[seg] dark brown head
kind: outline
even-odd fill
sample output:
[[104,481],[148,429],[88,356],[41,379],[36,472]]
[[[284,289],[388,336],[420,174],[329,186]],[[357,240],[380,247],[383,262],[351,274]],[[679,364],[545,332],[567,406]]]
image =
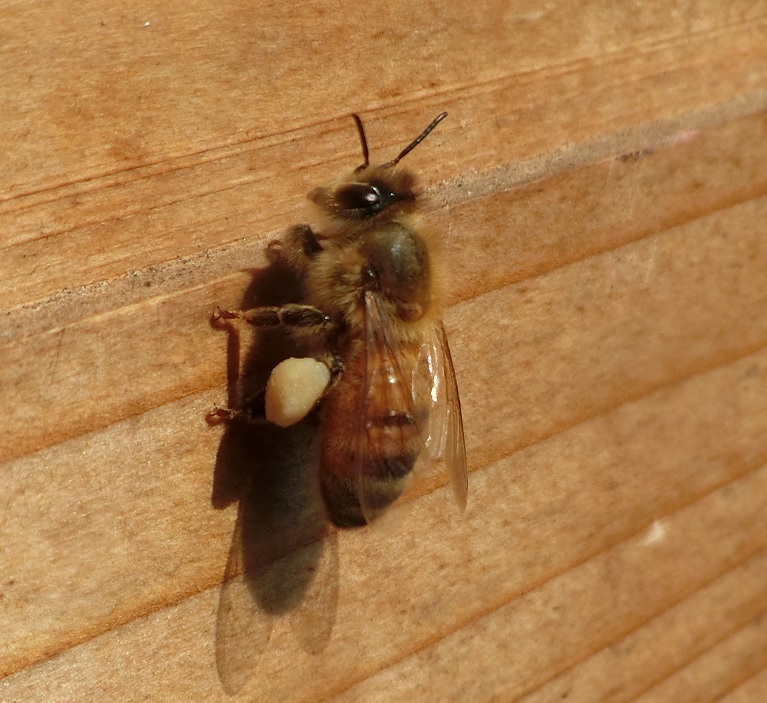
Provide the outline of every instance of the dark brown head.
[[412,190],[415,180],[411,173],[395,168],[401,159],[419,144],[448,114],[443,112],[414,140],[393,160],[376,166],[371,166],[369,162],[369,153],[363,125],[358,115],[353,115],[359,134],[362,147],[364,161],[346,182],[332,189],[318,188],[310,194],[310,199],[334,218],[351,223],[360,223],[385,214],[389,215],[402,211],[411,211],[415,207],[416,199]]

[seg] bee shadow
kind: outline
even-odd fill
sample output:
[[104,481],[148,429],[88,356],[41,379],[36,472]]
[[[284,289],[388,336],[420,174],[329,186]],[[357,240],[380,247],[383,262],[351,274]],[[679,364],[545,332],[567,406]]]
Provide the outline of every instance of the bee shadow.
[[[283,429],[266,422],[256,424],[233,421],[227,425],[218,450],[213,480],[212,505],[221,510],[237,501],[237,518],[219,599],[216,629],[216,660],[219,677],[227,693],[233,694],[241,690],[256,670],[259,656],[268,642],[276,620],[285,619],[305,652],[320,653],[328,643],[335,620],[338,588],[337,536],[328,529],[317,484],[314,445],[319,424],[314,414],[297,425]],[[255,333],[241,366],[241,331],[230,327],[227,354],[229,407],[258,406],[271,369],[284,358],[304,355],[307,351],[282,328]],[[280,305],[301,299],[301,281],[279,259],[266,268],[256,271],[242,301],[242,309],[268,305]]]

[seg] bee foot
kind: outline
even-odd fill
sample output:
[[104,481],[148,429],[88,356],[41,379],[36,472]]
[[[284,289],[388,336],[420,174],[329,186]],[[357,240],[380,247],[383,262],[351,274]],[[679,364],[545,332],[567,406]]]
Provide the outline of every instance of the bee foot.
[[239,317],[239,314],[235,311],[225,310],[216,305],[211,315],[210,322],[213,327],[219,328],[223,328],[227,326],[229,320]]
[[206,419],[207,423],[212,426],[224,423],[229,421],[240,412],[233,410],[216,406],[214,406],[212,410],[206,414]]

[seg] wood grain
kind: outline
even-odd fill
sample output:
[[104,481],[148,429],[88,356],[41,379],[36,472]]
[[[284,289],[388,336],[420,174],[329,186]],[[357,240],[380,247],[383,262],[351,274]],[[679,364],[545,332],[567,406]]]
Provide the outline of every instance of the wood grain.
[[[419,4],[150,2],[118,7],[89,0],[73,8],[46,1],[6,7],[0,45],[4,167],[0,171],[0,383],[10,408],[0,446],[0,701],[525,701],[763,701],[767,696],[767,238],[767,2],[726,3],[552,3]],[[210,310],[272,295],[280,283],[263,255],[266,242],[308,215],[304,194],[356,166],[360,154],[349,112],[364,118],[374,159],[388,159],[443,108],[451,116],[408,159],[425,192],[424,226],[441,235],[451,294],[445,314],[461,391],[471,472],[468,510],[457,515],[444,477],[424,480],[384,530],[335,531],[324,524],[307,475],[311,428],[243,435],[205,425],[205,412],[234,392],[235,361],[256,385],[282,350],[278,341],[212,330]]]

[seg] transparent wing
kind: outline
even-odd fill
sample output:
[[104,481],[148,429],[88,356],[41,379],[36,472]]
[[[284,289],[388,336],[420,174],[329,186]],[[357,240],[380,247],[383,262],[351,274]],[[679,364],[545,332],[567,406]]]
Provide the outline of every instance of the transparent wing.
[[257,668],[261,655],[269,643],[274,623],[288,621],[301,649],[315,654],[329,642],[337,608],[338,574],[336,537],[328,533],[317,489],[313,480],[317,469],[314,448],[314,425],[304,422],[284,430],[268,424],[255,427],[241,427],[243,437],[229,446],[227,462],[241,474],[242,484],[238,490],[237,518],[219,597],[215,639],[217,672],[224,688],[231,696],[246,690]]
[[454,368],[446,334],[443,324],[438,322],[429,338],[422,346],[417,367],[418,371],[414,379],[414,396],[428,393],[430,408],[428,427],[426,434],[426,453],[431,460],[444,459],[451,482],[455,499],[461,510],[465,509],[468,489],[468,478],[465,443],[460,400]]
[[337,535],[332,532],[288,553],[283,557],[267,563],[248,566],[243,544],[242,514],[240,512],[220,593],[216,625],[216,663],[219,679],[228,694],[233,695],[244,691],[256,672],[260,656],[268,644],[274,623],[281,619],[287,620],[301,650],[315,655],[324,650],[330,639],[335,622],[338,594],[338,574]]
[[388,316],[378,295],[373,292],[365,292],[364,380],[360,401],[359,424],[357,430],[357,453],[355,460],[358,496],[362,513],[368,523],[373,522],[402,492],[406,486],[413,467],[424,446],[429,407],[414,394],[414,373],[419,353],[417,346],[400,343],[397,339]]
[[233,695],[241,691],[254,675],[259,656],[267,644],[272,632],[273,617],[265,613],[259,606],[252,592],[250,574],[246,572],[243,545],[243,510],[240,506],[219,599],[216,627],[216,662],[219,678],[227,693]]

